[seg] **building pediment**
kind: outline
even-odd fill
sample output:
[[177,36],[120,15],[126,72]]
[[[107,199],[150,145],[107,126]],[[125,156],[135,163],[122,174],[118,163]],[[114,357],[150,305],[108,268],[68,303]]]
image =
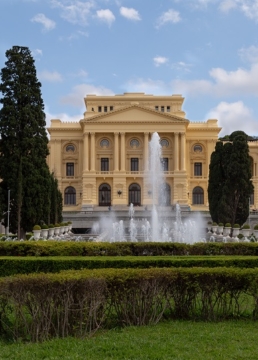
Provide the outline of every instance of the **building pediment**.
[[134,123],[138,124],[149,123],[172,123],[189,124],[189,120],[188,120],[183,117],[171,113],[156,111],[146,107],[136,104],[132,104],[132,105],[116,110],[105,113],[101,112],[84,119],[79,122],[82,123],[128,123],[132,124]]

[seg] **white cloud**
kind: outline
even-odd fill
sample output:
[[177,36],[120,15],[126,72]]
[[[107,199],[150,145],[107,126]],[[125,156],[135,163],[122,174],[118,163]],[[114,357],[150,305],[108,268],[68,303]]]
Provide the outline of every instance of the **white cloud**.
[[54,82],[60,82],[64,79],[62,79],[62,75],[56,71],[52,72],[45,70],[46,71],[39,72],[38,76],[41,81]]
[[58,8],[61,10],[61,17],[65,20],[73,24],[86,25],[88,24],[88,19],[91,15],[91,9],[95,7],[94,1],[88,1],[84,2],[77,0],[65,0],[61,1],[55,0],[51,0],[51,3],[53,7]]
[[34,49],[33,51],[32,49],[32,54],[34,58],[38,58],[39,60],[39,57],[43,55],[43,53],[41,49]]
[[56,25],[55,22],[45,16],[44,14],[40,13],[36,15],[31,19],[32,22],[36,22],[42,24],[43,26],[43,31],[49,31],[54,29]]
[[167,10],[169,11],[163,13],[157,20],[157,28],[158,28],[163,25],[169,22],[170,23],[177,23],[181,21],[180,13],[179,12],[172,9]]
[[240,68],[234,71],[227,71],[221,68],[215,68],[211,69],[210,73],[211,80],[194,80],[186,81],[178,80],[172,81],[172,86],[175,91],[178,92],[194,96],[204,95],[221,96],[250,95],[258,96],[258,83],[256,79],[258,78],[258,64],[253,64],[249,70],[242,69]]
[[137,21],[141,20],[141,18],[137,10],[136,10],[132,8],[121,7],[120,10],[120,14],[126,18],[130,20],[134,20]]
[[164,64],[168,62],[168,58],[160,56],[155,56],[157,57],[153,58],[154,63],[156,67],[160,67],[159,66]]
[[171,66],[172,68],[177,70],[186,72],[190,72],[190,69],[193,65],[185,63],[185,62],[180,61],[176,63],[173,63]]
[[88,94],[105,95],[114,95],[113,91],[109,89],[102,86],[98,87],[90,84],[81,84],[74,87],[73,88],[71,93],[61,98],[61,102],[64,104],[68,104],[77,107],[82,108],[84,105],[84,100],[83,102],[84,97]]
[[249,135],[257,135],[258,121],[254,119],[252,112],[248,107],[247,108],[241,100],[233,103],[221,102],[207,114],[207,118],[214,118],[218,119],[218,123],[222,130],[220,136],[228,135],[237,130],[241,130],[245,132]]
[[243,61],[246,61],[252,63],[258,63],[258,47],[254,46],[250,46],[249,48],[243,48],[238,51],[239,55]]
[[96,12],[97,16],[97,18],[101,20],[102,21],[106,22],[110,27],[111,25],[115,20],[115,17],[113,13],[108,9],[101,9]]
[[139,92],[150,93],[154,95],[158,95],[171,94],[171,86],[159,80],[145,79],[139,78],[135,78],[126,82],[123,86],[126,92]]
[[225,12],[225,13],[237,7],[237,4],[235,0],[224,0],[220,3],[219,7],[220,11]]
[[80,121],[83,117],[83,115],[82,113],[77,115],[70,116],[69,114],[63,113],[59,113],[55,114],[51,113],[48,109],[48,106],[45,106],[46,110],[45,109],[46,121],[46,126],[47,128],[50,127],[52,118],[53,119],[59,119],[64,122],[76,122]]

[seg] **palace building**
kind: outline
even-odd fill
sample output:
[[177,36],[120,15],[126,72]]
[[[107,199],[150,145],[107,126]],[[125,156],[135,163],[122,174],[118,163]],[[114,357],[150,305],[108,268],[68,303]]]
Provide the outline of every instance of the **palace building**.
[[[107,96],[87,95],[85,99],[86,111],[83,118],[78,122],[63,122],[57,119],[51,120],[51,125],[48,129],[50,135],[48,164],[58,181],[60,189],[63,195],[63,212],[81,212],[106,210],[110,207],[120,210],[128,209],[128,205],[132,203],[137,207],[146,209],[152,202],[150,185],[148,180],[150,148],[149,143],[153,133],[158,133],[162,150],[160,160],[164,173],[165,181],[161,191],[167,195],[161,206],[172,206],[178,202],[182,208],[194,210],[208,210],[208,196],[207,191],[210,155],[213,151],[221,129],[216,119],[209,119],[204,122],[192,122],[186,118],[182,107],[184,99],[181,95],[163,96],[148,95],[143,93],[125,93],[121,95]],[[253,182],[256,189],[258,189],[257,173],[258,153],[258,141],[249,142],[250,154],[252,160]],[[258,207],[258,195],[255,189],[254,196],[250,200],[254,207]]]

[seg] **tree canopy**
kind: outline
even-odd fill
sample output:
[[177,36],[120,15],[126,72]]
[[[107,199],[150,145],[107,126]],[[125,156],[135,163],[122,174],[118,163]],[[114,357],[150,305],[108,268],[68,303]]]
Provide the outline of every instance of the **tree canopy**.
[[1,78],[0,89],[2,96],[0,100],[2,107],[0,110],[0,130],[1,134],[0,147],[0,173],[2,193],[5,197],[4,203],[7,208],[7,194],[9,189],[11,194],[10,201],[10,229],[14,232],[18,231],[18,237],[20,234],[20,229],[27,231],[32,229],[33,225],[41,221],[48,222],[51,206],[51,175],[46,160],[48,153],[48,139],[47,135],[44,108],[41,92],[41,84],[37,78],[34,60],[29,49],[26,47],[15,46],[6,52],[7,61],[0,74]]
[[248,137],[243,131],[236,131],[228,136],[228,141],[224,143],[220,141],[216,144],[215,150],[211,155],[208,190],[209,206],[211,216],[214,222],[230,223],[233,224],[238,223],[242,225],[245,222],[249,215],[249,199],[253,191],[253,185],[251,179],[251,163],[249,154]]

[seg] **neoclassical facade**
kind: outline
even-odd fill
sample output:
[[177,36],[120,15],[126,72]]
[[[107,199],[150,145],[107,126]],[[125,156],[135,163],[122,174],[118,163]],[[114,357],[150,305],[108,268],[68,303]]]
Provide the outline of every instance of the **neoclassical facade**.
[[[155,96],[142,93],[125,93],[121,95],[107,96],[86,95],[85,99],[86,111],[83,118],[78,122],[63,122],[57,119],[51,120],[51,125],[48,129],[50,135],[48,164],[58,180],[59,185],[64,201],[64,211],[81,211],[98,209],[111,206],[118,209],[128,208],[129,203],[145,208],[152,203],[151,191],[149,181],[149,143],[153,133],[157,132],[160,138],[162,152],[160,160],[164,173],[165,182],[161,192],[167,194],[161,205],[166,206],[172,206],[177,203],[193,210],[208,210],[208,198],[207,193],[209,165],[210,156],[213,151],[221,129],[216,119],[209,119],[204,122],[191,122],[186,118],[182,107],[184,99],[181,95],[163,96]],[[249,143],[253,166],[253,184],[258,188],[257,177],[258,141]],[[258,206],[258,195],[255,190],[254,195],[250,201],[254,207]]]

